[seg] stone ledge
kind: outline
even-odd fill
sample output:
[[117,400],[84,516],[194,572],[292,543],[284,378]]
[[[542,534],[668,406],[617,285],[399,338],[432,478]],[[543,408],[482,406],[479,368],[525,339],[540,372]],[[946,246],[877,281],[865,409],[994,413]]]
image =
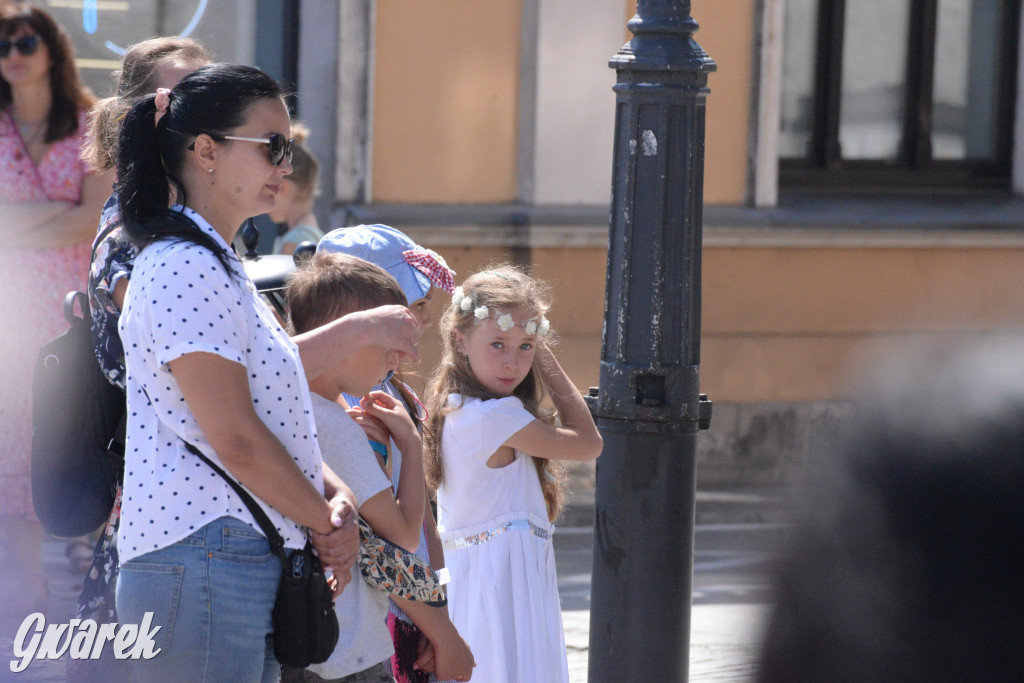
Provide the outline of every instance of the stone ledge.
[[[940,197],[837,196],[806,194],[783,196],[777,207],[763,208],[723,205],[705,205],[703,216],[704,246],[714,248],[977,248],[983,249],[1024,248],[1024,198],[1004,194]],[[361,223],[382,223],[394,225],[425,245],[440,247],[569,248],[608,248],[609,207],[598,205],[539,205],[507,203],[467,205],[399,204],[342,205],[335,208],[327,225],[353,225]]]

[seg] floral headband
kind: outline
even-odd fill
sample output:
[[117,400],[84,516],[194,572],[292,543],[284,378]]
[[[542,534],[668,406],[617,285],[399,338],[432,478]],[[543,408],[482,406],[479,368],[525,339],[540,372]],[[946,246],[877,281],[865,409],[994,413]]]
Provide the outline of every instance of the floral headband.
[[[464,289],[460,286],[455,288],[452,298],[453,307],[460,315],[472,310],[475,320],[481,322],[491,317],[491,310],[486,306],[475,307],[475,295],[466,295]],[[540,316],[539,322],[535,317],[528,320],[523,323],[524,330],[527,335],[533,335],[546,336],[550,329],[549,321],[544,316]],[[502,332],[508,331],[516,324],[511,314],[495,310],[496,324]]]

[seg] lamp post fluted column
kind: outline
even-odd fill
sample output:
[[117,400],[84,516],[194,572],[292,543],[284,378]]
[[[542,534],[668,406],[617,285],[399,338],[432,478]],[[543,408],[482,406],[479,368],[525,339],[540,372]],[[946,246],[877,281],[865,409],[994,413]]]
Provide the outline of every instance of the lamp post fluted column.
[[606,445],[597,470],[589,661],[589,680],[593,683],[633,681],[686,681],[688,667],[695,503],[695,459],[697,431],[710,420],[710,404],[699,394],[702,199],[707,75],[717,67],[692,37],[698,26],[690,16],[689,0],[639,0],[636,15],[627,24],[634,36],[609,62],[617,72],[613,185],[604,331],[599,391],[589,401]]

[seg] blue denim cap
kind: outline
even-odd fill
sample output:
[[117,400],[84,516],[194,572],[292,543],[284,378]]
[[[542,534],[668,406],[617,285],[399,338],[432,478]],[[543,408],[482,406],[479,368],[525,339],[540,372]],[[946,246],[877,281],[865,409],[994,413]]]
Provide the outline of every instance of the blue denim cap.
[[395,278],[405,294],[408,305],[425,296],[432,286],[431,279],[408,263],[403,254],[408,250],[424,250],[399,230],[385,225],[375,224],[335,229],[324,235],[317,247],[317,252],[342,253],[361,258],[382,268]]

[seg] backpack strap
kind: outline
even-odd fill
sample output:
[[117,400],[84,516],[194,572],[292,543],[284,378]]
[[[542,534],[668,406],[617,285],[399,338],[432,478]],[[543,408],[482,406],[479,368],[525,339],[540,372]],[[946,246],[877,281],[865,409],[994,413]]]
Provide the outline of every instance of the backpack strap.
[[[85,294],[80,291],[72,291],[67,293],[64,299],[63,310],[64,316],[69,326],[74,326],[84,321],[89,309],[88,301]],[[82,316],[80,317],[75,314],[74,306],[77,300]]]
[[122,415],[114,434],[107,446],[107,450],[113,455],[117,457],[123,464],[125,451],[127,413],[127,409]]

